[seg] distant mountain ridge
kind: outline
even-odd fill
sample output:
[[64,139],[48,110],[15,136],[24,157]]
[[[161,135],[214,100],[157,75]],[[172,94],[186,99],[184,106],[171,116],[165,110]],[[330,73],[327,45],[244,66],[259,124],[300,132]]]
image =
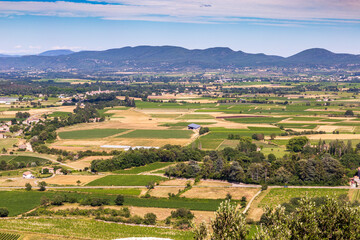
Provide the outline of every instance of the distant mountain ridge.
[[57,50],[51,50],[43,52],[39,54],[37,55],[39,56],[55,56],[68,55],[74,53],[74,51],[67,49],[59,49]]
[[85,72],[102,71],[173,71],[196,70],[219,69],[233,69],[247,67],[317,67],[321,66],[330,67],[342,67],[351,65],[360,66],[360,55],[346,54],[339,54],[331,52],[325,49],[315,48],[306,50],[286,58],[280,56],[268,55],[262,53],[258,54],[252,54],[221,47],[211,48],[200,50],[199,49],[191,50],[182,47],[166,46],[138,46],[136,47],[126,47],[101,51],[89,51],[73,52],[69,50],[62,50],[48,51],[38,55],[15,57],[4,57],[0,58],[0,70],[10,70],[8,69],[23,70],[60,71],[71,69]]

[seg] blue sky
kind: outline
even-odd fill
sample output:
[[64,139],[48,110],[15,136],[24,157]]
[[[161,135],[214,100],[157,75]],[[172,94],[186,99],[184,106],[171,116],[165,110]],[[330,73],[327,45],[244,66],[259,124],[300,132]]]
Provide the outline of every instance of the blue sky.
[[32,54],[51,49],[98,50],[128,46],[147,45],[174,45],[194,49],[221,46],[253,53],[262,53],[288,56],[308,48],[318,47],[325,48],[335,52],[342,52],[360,54],[360,1],[356,0],[203,0],[84,0],[58,1],[54,0],[30,1],[9,1],[0,1],[0,53],[15,54]]

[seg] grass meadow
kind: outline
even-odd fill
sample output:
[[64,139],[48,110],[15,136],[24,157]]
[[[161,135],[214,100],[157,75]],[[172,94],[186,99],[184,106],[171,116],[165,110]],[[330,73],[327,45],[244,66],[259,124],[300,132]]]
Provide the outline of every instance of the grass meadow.
[[171,162],[156,162],[144,166],[136,167],[128,169],[123,170],[115,171],[115,173],[122,174],[138,174],[143,172],[147,172],[155,170],[166,167],[175,163]]
[[344,194],[347,195],[350,191],[347,189],[337,189],[315,188],[272,188],[260,202],[259,207],[269,206],[274,207],[280,204],[288,202],[293,198],[310,197],[310,198],[319,197],[331,196],[332,197],[337,197]]
[[90,139],[103,138],[111,136],[117,134],[127,131],[127,129],[90,129],[88,130],[83,130],[71,131],[59,132],[58,134],[60,138],[65,139]]
[[129,188],[123,189],[115,189],[97,188],[67,188],[63,189],[57,189],[57,191],[75,192],[84,193],[91,193],[109,195],[119,195],[132,196],[136,196],[140,195],[141,191],[140,189],[133,189]]
[[190,138],[193,132],[189,130],[136,130],[131,132],[130,132],[120,136],[117,137],[120,138],[135,138],[162,139],[167,139],[174,138],[185,139]]
[[25,164],[31,163],[34,162],[39,162],[42,164],[43,164],[49,161],[49,160],[43,158],[37,157],[27,156],[9,155],[1,155],[0,157],[0,161],[4,161],[3,160],[9,163],[18,162],[22,162]]
[[[0,220],[0,229],[23,231],[29,231],[37,233],[54,234],[64,236],[70,239],[75,237],[79,238],[94,239],[110,239],[134,237],[147,237],[170,238],[176,240],[185,240],[192,239],[194,235],[189,231],[185,231],[152,227],[132,226],[115,223],[109,223],[88,219],[74,219],[52,218],[31,218],[27,219],[12,219]],[[33,227],[35,226],[42,226],[40,227]]]

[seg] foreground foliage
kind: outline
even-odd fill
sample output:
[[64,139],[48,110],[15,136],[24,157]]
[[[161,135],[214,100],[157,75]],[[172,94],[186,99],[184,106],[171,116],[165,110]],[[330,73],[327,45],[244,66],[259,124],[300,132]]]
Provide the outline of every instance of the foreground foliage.
[[262,223],[254,239],[257,240],[284,239],[346,239],[351,240],[360,238],[360,207],[352,207],[349,202],[336,200],[333,198],[324,198],[324,205],[318,206],[316,205],[315,201],[306,198],[300,200],[299,205],[293,212],[289,213],[286,212],[284,207],[278,207],[274,209],[267,208],[262,218]]
[[[166,229],[151,227],[131,226],[114,223],[105,223],[105,222],[87,219],[62,219],[54,218],[50,219],[46,218],[42,218],[36,219],[31,218],[27,219],[16,219],[0,220],[0,229],[8,229],[20,231],[29,231],[37,233],[55,234],[63,236],[95,239],[111,239],[133,237],[149,237],[170,238],[176,240],[185,240],[192,239],[192,233],[190,232],[171,229]],[[41,226],[41,228],[35,227],[33,226]]]

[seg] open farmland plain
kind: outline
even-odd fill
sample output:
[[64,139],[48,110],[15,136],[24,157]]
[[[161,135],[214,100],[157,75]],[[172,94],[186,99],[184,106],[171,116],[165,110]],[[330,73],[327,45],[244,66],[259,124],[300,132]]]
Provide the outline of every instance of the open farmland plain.
[[[75,96],[82,99],[77,105],[65,106],[72,103],[73,96],[50,97],[28,96],[35,100],[0,106],[0,121],[24,121],[18,112],[27,112],[36,120],[28,125],[18,123],[20,130],[6,133],[8,138],[0,138],[0,150],[5,149],[0,156],[0,206],[9,209],[9,219],[0,219],[0,231],[18,234],[24,239],[110,239],[143,236],[177,239],[193,239],[190,221],[199,224],[203,221],[209,224],[221,202],[228,198],[243,211],[248,205],[247,220],[260,221],[265,206],[275,207],[301,197],[318,198],[330,196],[349,200],[353,202],[359,201],[360,195],[358,188],[350,189],[347,185],[360,163],[357,157],[360,140],[360,97],[355,93],[360,84],[356,83],[337,84],[333,82],[315,83],[280,80],[275,82],[257,82],[253,79],[249,82],[226,82],[221,85],[214,82],[182,82],[181,86],[176,83],[155,83],[139,82],[114,85],[111,91],[116,91],[116,100],[101,100],[97,103],[90,102],[80,94]],[[325,163],[330,163],[321,169],[337,166],[317,182],[307,180],[322,173],[312,171],[310,167]],[[288,147],[290,139],[302,136],[308,139],[303,147],[294,150]],[[191,220],[171,217],[172,212],[190,210],[195,217]],[[102,89],[107,86],[88,79],[79,86],[90,92],[99,89],[87,84],[100,84]],[[343,157],[343,152],[328,150],[335,145],[341,147],[350,146],[345,152],[350,155]],[[143,88],[150,92],[153,87],[167,88],[145,97]],[[87,104],[93,104],[94,117],[86,114]],[[148,225],[145,220],[153,212],[157,220]],[[190,123],[201,125],[202,129],[187,129]],[[42,182],[46,182],[45,191],[38,191]],[[323,147],[321,154],[316,153],[320,141]],[[35,178],[27,178],[22,175],[29,171]],[[115,102],[125,100],[128,95],[133,103]],[[32,190],[24,190],[25,184],[31,184]],[[43,102],[43,107],[34,106],[36,101]],[[330,175],[338,169],[344,170],[336,175]],[[75,84],[66,85],[77,89],[78,79]],[[56,134],[49,137],[52,128]],[[29,142],[33,149],[25,148]],[[329,153],[331,157],[322,160]],[[256,231],[252,225],[251,234]],[[57,173],[48,172],[60,169]],[[69,81],[57,81],[65,84]],[[84,111],[84,115],[75,114]],[[106,81],[110,86],[113,81]],[[41,127],[50,124],[48,128]]]

